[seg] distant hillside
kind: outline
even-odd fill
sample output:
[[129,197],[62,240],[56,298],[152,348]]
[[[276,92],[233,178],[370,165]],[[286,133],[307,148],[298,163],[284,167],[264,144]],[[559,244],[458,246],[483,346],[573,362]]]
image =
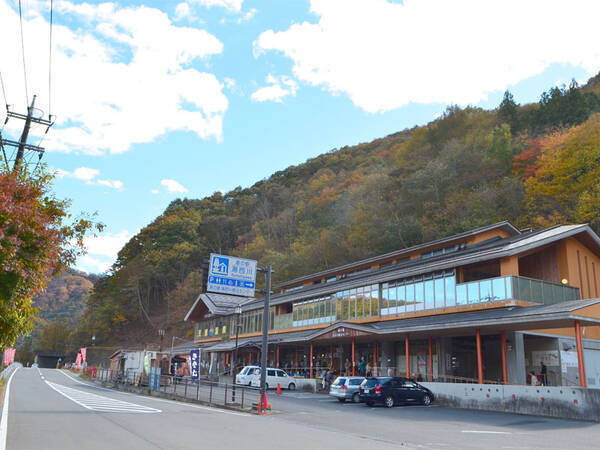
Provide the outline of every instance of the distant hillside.
[[202,258],[213,252],[244,256],[275,266],[274,283],[507,219],[522,227],[539,227],[560,223],[589,221],[596,230],[600,230],[600,117],[599,76],[582,88],[575,85],[549,88],[537,103],[519,106],[508,91],[496,110],[450,107],[443,116],[425,126],[412,128],[369,143],[337,149],[276,173],[254,185],[200,199],[180,199],[172,202],[164,213],[134,236],[120,251],[111,273],[96,282],[78,333],[85,337],[93,332],[103,343],[156,342],[158,327],[178,336],[190,332],[190,326],[181,320],[200,290]]
[[34,304],[39,310],[38,318],[41,324],[54,321],[59,320],[69,323],[82,315],[88,299],[93,288],[93,283],[99,278],[95,275],[88,275],[73,269],[67,269],[59,276],[52,279],[49,283],[44,294],[34,299]]

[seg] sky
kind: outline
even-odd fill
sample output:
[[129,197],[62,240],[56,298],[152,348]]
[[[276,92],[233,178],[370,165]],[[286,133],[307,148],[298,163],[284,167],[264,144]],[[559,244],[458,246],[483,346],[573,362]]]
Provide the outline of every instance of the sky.
[[[5,101],[13,111],[25,113],[34,93],[40,113],[56,122],[46,135],[40,125],[33,128],[29,142],[46,148],[43,160],[56,174],[56,196],[72,199],[71,213],[95,213],[106,228],[100,236],[87,238],[88,254],[80,258],[76,268],[96,274],[108,270],[121,247],[139,230],[154,220],[175,198],[197,198],[249,186],[271,174],[331,150],[368,141],[436,119],[451,104],[496,108],[508,88],[518,103],[536,102],[545,89],[575,80],[583,82],[600,71],[600,3],[596,0],[403,0],[207,0],[53,1],[51,38],[49,1],[21,0],[22,34],[20,26],[18,0],[0,0],[0,65]],[[11,118],[3,127],[5,137],[19,137],[23,123]],[[7,113],[0,107],[2,124]]]

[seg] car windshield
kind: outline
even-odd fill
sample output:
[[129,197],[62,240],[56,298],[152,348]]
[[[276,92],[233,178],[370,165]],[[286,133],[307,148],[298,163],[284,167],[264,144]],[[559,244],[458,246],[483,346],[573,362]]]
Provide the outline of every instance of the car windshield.
[[362,384],[363,387],[367,388],[371,388],[376,386],[381,383],[383,383],[389,379],[386,379],[368,378],[370,379],[365,379]]
[[340,385],[344,385],[346,381],[346,378],[338,378],[334,381],[333,385],[339,386]]

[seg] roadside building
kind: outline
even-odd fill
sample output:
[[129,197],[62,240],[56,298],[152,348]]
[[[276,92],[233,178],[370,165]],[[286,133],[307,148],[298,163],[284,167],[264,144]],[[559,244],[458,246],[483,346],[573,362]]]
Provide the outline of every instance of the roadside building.
[[[270,301],[268,366],[281,367],[298,376],[317,377],[329,368],[339,373],[357,373],[359,361],[364,358],[372,375],[402,375],[425,381],[467,381],[483,383],[525,384],[531,371],[545,384],[600,387],[600,301],[598,291],[600,264],[600,239],[588,225],[557,226],[538,231],[521,230],[507,221],[298,278],[281,284]],[[232,360],[236,323],[239,323],[239,361],[243,364],[258,363],[260,354],[263,300],[206,293],[199,295],[184,320],[196,322],[195,341],[210,358],[211,373],[220,373]],[[239,316],[234,312],[239,305],[242,311]]]

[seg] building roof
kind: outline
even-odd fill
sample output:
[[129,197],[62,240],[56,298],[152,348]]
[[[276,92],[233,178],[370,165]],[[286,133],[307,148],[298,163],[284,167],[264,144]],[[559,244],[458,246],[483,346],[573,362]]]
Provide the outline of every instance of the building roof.
[[399,250],[361,260],[344,265],[329,269],[304,276],[278,284],[275,288],[279,288],[300,283],[307,280],[359,267],[382,260],[389,259],[394,259],[400,256],[422,249],[441,245],[452,241],[464,239],[478,234],[497,229],[501,229],[512,236],[520,235],[522,232],[508,221],[503,221],[490,225],[477,228],[461,233],[409,247]]
[[[275,294],[271,298],[271,305],[303,300],[328,295],[333,292],[389,281],[421,274],[425,272],[432,272],[506,257],[526,252],[572,236],[581,237],[592,250],[600,254],[600,237],[586,224],[575,225],[557,226],[534,232],[523,234],[519,234],[506,238],[477,244],[456,252],[423,259],[409,260],[390,267],[369,270],[344,279],[305,287],[294,291]],[[243,305],[244,311],[260,308],[263,303],[263,299],[254,299]]]
[[305,338],[309,341],[332,331],[341,326],[352,329],[378,335],[405,333],[425,333],[477,328],[497,330],[512,330],[563,327],[572,325],[575,320],[579,320],[582,324],[593,325],[600,324],[600,318],[595,318],[577,315],[578,311],[586,307],[600,304],[600,299],[590,299],[588,300],[578,300],[548,305],[521,307],[511,307],[427,316],[415,318],[400,319],[367,324],[357,324],[349,322],[338,322],[324,329],[314,331]]
[[201,293],[198,297],[186,315],[184,319],[186,322],[191,317],[194,311],[201,301],[206,306],[212,315],[226,315],[234,313],[237,306],[245,304],[254,300],[252,297],[244,297],[215,293]]

